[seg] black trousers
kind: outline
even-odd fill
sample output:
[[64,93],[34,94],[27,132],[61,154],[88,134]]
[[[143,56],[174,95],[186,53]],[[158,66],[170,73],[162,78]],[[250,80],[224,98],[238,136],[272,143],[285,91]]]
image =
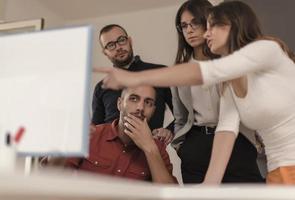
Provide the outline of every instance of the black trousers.
[[[178,154],[181,160],[181,167],[183,182],[186,183],[202,183],[204,179],[209,163],[213,144],[214,134],[207,134],[203,127],[193,126],[190,131],[186,134],[186,138],[184,142],[180,148]],[[241,134],[239,134],[236,140],[231,157],[222,181],[224,183],[251,183],[266,182],[261,176],[256,162],[257,154],[256,148],[252,144],[246,137]]]

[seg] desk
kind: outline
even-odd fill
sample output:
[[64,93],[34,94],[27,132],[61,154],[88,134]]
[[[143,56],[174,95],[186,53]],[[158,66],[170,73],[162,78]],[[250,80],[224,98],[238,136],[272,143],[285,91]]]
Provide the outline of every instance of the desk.
[[44,174],[34,174],[28,177],[15,174],[7,175],[0,175],[0,200],[27,200],[25,199],[35,200],[90,200],[94,199],[99,200],[158,200],[193,200],[247,200],[251,199],[260,200],[295,200],[295,187],[282,187],[253,185],[243,186],[228,186],[217,187],[185,186],[174,186],[160,185],[142,182],[111,178],[102,176],[84,175],[75,176],[63,173],[48,173]]

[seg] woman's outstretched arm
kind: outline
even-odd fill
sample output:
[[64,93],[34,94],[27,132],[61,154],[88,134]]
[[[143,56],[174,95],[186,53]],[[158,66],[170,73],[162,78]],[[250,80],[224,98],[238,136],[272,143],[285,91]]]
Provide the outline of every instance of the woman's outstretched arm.
[[177,86],[192,85],[201,85],[203,82],[200,68],[198,63],[187,63],[183,64],[177,65],[176,66],[157,69],[141,71],[139,72],[128,72],[128,71],[116,68],[106,67],[94,68],[94,72],[105,73],[107,74],[103,81],[103,87],[107,88],[116,89],[121,89],[125,87],[132,87],[140,85],[149,85],[161,87]]

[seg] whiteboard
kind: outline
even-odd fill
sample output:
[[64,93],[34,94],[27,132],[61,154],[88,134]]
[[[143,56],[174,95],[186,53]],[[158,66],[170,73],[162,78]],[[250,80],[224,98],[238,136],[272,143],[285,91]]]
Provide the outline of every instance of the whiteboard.
[[90,120],[89,111],[90,94],[91,54],[92,32],[90,27],[76,27],[72,28],[3,36],[0,37],[0,135],[7,132],[15,133],[21,125],[25,128],[25,133],[21,141],[17,146],[17,150],[20,154],[37,156],[44,155],[57,155],[78,156],[87,155],[88,151],[88,133]]

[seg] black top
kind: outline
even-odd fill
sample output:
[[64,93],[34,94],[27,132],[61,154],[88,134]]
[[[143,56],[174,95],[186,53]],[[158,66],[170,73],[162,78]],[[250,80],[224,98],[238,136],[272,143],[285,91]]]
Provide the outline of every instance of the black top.
[[[109,89],[104,89],[100,86],[102,86],[102,80],[96,86],[94,91],[92,105],[93,116],[92,117],[92,123],[96,125],[98,124],[109,123],[118,118],[119,118],[119,112],[117,108],[117,98],[121,96],[121,91],[117,91]],[[165,107],[165,103],[168,105],[172,112],[173,109],[172,104],[172,97],[171,93],[170,88],[156,88],[156,109],[154,114],[149,123],[151,130],[162,127],[163,126]],[[135,56],[133,63],[129,66],[128,71],[139,71],[143,70],[160,68],[161,67],[165,67],[164,65],[160,65],[142,62],[139,56]],[[168,128],[173,132],[173,124],[170,124]]]

